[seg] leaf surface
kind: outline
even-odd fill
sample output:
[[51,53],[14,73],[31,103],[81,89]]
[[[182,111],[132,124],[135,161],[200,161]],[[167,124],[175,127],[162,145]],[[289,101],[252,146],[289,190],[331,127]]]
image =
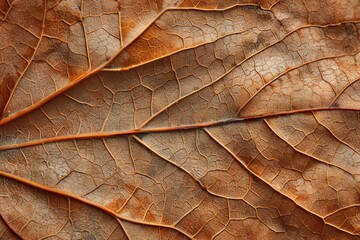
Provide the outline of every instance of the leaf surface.
[[0,144],[0,239],[352,239],[359,239],[360,175],[360,99],[359,95],[360,63],[360,5],[357,0],[337,1],[271,1],[204,1],[200,0],[132,1],[1,1],[0,6],[0,29],[4,33],[0,40],[1,101]]

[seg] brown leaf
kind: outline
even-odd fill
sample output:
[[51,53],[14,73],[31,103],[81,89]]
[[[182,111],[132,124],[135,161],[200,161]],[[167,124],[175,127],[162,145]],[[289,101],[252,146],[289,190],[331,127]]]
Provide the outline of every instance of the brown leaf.
[[0,238],[3,239],[15,240],[22,239],[16,235],[4,220],[3,218],[0,218]]
[[0,136],[0,239],[350,239],[359,239],[360,175],[360,99],[359,94],[360,64],[360,5],[357,0],[277,1],[230,0],[102,1],[4,1],[0,2],[0,28],[4,34],[0,37],[1,105]]

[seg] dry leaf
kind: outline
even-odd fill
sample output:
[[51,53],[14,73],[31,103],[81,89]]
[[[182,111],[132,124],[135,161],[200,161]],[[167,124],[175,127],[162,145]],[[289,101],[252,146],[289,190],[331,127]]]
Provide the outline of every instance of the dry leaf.
[[1,88],[0,111],[0,239],[283,239],[360,239],[360,4],[358,0],[261,0],[165,0],[131,0],[109,1],[90,0],[4,1],[0,1],[0,80]]

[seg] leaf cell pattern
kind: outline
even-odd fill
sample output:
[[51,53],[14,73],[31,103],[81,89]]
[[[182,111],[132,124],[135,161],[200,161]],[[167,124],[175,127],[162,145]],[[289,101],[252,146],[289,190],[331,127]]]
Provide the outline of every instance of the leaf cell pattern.
[[110,0],[47,0],[25,1],[0,0],[0,214],[0,239],[303,239],[360,239],[360,229],[360,4],[358,0],[226,0],[163,0]]

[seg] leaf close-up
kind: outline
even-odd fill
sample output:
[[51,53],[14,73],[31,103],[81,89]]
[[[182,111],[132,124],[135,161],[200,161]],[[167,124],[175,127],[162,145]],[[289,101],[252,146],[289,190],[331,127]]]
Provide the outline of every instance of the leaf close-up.
[[168,239],[225,240],[240,239],[289,240],[296,239],[353,240],[360,239],[360,0],[58,0],[0,0],[0,239],[121,239],[144,240]]

